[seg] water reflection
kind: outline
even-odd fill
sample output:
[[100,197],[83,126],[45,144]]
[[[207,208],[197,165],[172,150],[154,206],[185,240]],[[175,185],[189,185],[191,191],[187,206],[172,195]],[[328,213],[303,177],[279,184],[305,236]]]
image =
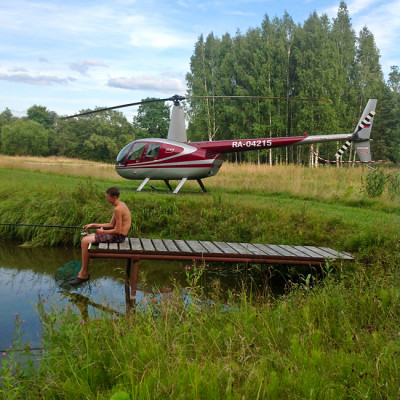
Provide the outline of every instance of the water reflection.
[[[123,260],[99,259],[91,261],[91,282],[76,288],[58,285],[54,278],[54,272],[63,265],[72,260],[81,258],[79,249],[51,248],[27,248],[11,242],[0,242],[0,350],[7,350],[13,341],[15,314],[19,314],[23,322],[24,340],[29,341],[32,347],[40,346],[41,334],[41,327],[39,317],[36,308],[39,296],[46,299],[49,306],[63,307],[69,304],[73,303],[79,307],[83,319],[94,318],[104,313],[118,315],[124,313],[126,308],[124,290],[125,268],[126,262]],[[140,270],[145,272],[143,279],[148,287],[170,287],[172,278],[184,285],[184,270],[181,263],[167,262],[151,262],[141,261]],[[136,302],[142,301],[143,293],[139,287],[136,298]]]
[[[106,314],[122,315],[126,312],[125,291],[125,281],[126,261],[117,259],[91,259],[91,281],[76,288],[58,285],[54,278],[55,271],[70,261],[80,259],[80,249],[68,248],[27,248],[11,242],[0,242],[0,350],[7,350],[13,341],[15,313],[19,313],[23,322],[24,340],[29,340],[31,347],[40,347],[41,331],[39,316],[35,308],[40,295],[52,307],[63,307],[72,303],[79,308],[83,319],[94,318]],[[240,291],[244,285],[251,288],[253,295],[257,289],[259,295],[271,290],[276,294],[284,290],[287,274],[293,267],[275,269],[265,266],[255,265],[248,267],[225,263],[208,265],[200,282],[206,294],[208,290],[218,290],[223,298],[228,290]],[[141,260],[139,264],[139,283],[135,301],[145,307],[146,299],[141,288],[145,287],[150,289],[157,288],[157,299],[171,291],[174,284],[183,287],[187,286],[185,262]]]

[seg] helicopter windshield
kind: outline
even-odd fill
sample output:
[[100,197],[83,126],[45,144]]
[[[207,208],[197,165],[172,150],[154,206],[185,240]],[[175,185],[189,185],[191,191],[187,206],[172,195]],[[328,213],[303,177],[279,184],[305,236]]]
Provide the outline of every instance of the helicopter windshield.
[[120,151],[117,157],[116,164],[119,165],[123,164],[124,159],[132,145],[133,142],[131,142]]

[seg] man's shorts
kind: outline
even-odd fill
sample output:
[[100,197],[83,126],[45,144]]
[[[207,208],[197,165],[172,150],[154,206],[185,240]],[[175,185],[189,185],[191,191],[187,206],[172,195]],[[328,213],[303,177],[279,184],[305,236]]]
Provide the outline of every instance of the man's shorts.
[[126,236],[122,234],[100,234],[96,233],[95,235],[95,239],[96,243],[121,243],[125,241]]

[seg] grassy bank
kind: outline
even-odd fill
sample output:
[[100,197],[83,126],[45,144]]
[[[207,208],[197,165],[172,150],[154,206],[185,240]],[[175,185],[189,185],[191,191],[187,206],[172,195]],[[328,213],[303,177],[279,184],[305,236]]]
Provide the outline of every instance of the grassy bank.
[[[124,190],[120,198],[127,203],[133,214],[132,236],[327,246],[352,252],[358,261],[353,265],[327,265],[321,274],[301,278],[281,296],[256,296],[249,286],[221,301],[219,286],[216,281],[207,302],[202,303],[202,289],[191,279],[187,285],[194,299],[188,306],[178,288],[165,301],[149,294],[145,310],[126,318],[85,321],[72,308],[47,310],[44,298],[38,302],[44,328],[44,350],[36,364],[12,351],[3,360],[1,389],[6,398],[93,399],[109,399],[112,394],[122,390],[128,392],[131,399],[178,398],[199,399],[225,398],[232,399],[325,399],[398,398],[400,385],[399,355],[400,245],[400,201],[386,190],[381,197],[371,198],[364,191],[367,171],[358,168],[342,169],[329,168],[316,170],[291,167],[224,166],[219,175],[205,182],[210,191],[206,194],[187,193],[177,196],[155,193],[137,193],[127,190],[139,184],[96,174],[97,165],[91,165],[86,173],[66,168],[56,170],[46,167],[16,169],[4,164],[0,171],[0,222],[19,222],[41,224],[80,225],[94,221],[107,221],[112,213],[104,198],[104,189],[117,183]],[[79,245],[79,232],[25,228],[0,228],[2,239],[16,239],[31,245]],[[198,190],[193,183],[187,187]]]
[[[146,310],[118,320],[103,319],[86,322],[72,309],[45,311],[45,298],[39,302],[44,328],[43,350],[37,369],[25,361],[19,368],[17,352],[11,353],[3,364],[3,389],[8,398],[35,399],[110,399],[113,394],[124,390],[133,399],[367,399],[393,399],[398,397],[400,382],[398,355],[400,348],[398,329],[400,318],[398,304],[400,300],[399,272],[397,268],[383,268],[368,269],[358,266],[351,272],[326,270],[324,278],[311,288],[306,283],[297,285],[287,294],[277,299],[268,298],[254,299],[244,291],[221,302],[216,287],[214,302],[185,304],[177,289],[167,300],[161,301],[149,296]],[[14,366],[20,374],[10,372]]]
[[[315,171],[315,176],[299,178],[299,174],[311,174],[302,168],[294,169],[290,167],[287,172],[295,177],[282,180],[282,169],[271,169],[264,181],[264,192],[256,188],[253,193],[240,189],[236,176],[238,172],[229,166],[226,172],[220,171],[226,185],[215,189],[210,188],[210,194],[192,193],[176,196],[152,192],[138,193],[128,190],[129,181],[120,182],[123,190],[121,198],[131,208],[133,219],[130,236],[180,239],[212,240],[282,244],[327,246],[352,252],[366,261],[391,258],[400,233],[400,200],[384,197],[372,199],[358,189],[357,197],[339,196],[335,188],[340,184],[343,172],[330,169],[323,171]],[[111,214],[110,206],[104,201],[104,189],[116,183],[112,180],[84,177],[46,171],[18,170],[3,168],[0,172],[0,222],[77,226],[81,226],[87,223],[109,221]],[[63,229],[1,227],[0,234],[2,238],[22,241],[29,245],[79,245],[80,232]],[[311,179],[315,188],[311,193],[307,186],[302,193],[298,193],[291,184],[293,178],[308,183]],[[277,181],[282,183],[280,192],[276,192]],[[337,173],[335,182],[330,174]],[[319,196],[320,191],[324,193],[324,197]],[[229,184],[230,175],[233,183]],[[243,182],[247,181],[244,174]]]

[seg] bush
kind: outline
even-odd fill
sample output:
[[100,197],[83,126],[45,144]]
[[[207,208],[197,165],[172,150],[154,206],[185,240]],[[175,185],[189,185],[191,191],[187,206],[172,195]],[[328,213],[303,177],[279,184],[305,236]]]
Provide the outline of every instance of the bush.
[[386,181],[387,179],[385,175],[382,171],[370,171],[367,176],[365,186],[365,190],[367,194],[371,197],[380,197],[382,194],[385,187]]

